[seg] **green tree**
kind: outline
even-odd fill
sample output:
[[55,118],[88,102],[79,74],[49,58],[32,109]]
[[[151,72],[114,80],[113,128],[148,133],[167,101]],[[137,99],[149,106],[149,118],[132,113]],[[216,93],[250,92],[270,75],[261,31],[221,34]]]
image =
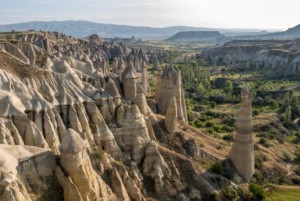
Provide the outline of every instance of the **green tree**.
[[225,83],[225,86],[223,90],[226,95],[231,95],[233,91],[233,86],[231,81],[229,80],[228,79]]
[[197,96],[202,96],[206,94],[206,90],[202,83],[201,83],[199,84],[198,84],[196,88],[196,92]]
[[248,190],[251,192],[255,200],[260,201],[264,200],[266,196],[264,189],[262,186],[252,183],[250,184],[249,185]]

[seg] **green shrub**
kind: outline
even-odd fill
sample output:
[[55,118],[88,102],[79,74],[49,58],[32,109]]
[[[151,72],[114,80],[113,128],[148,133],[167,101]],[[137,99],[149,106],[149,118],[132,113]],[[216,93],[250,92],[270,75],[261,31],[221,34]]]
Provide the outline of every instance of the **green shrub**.
[[254,110],[253,112],[253,116],[257,116],[259,114],[259,110]]
[[259,185],[252,183],[250,183],[248,189],[251,193],[252,194],[254,199],[258,201],[261,201],[265,199],[266,195],[266,194],[263,187]]
[[264,154],[260,153],[262,154],[255,155],[255,167],[257,168],[261,168],[263,162],[267,160],[267,158]]
[[234,128],[230,126],[226,125],[225,124],[222,128],[223,131],[228,132],[233,132],[234,130]]
[[223,191],[222,189],[222,193],[224,197],[228,200],[232,201],[237,200],[238,196],[238,194],[237,190],[232,188],[233,187],[226,187]]
[[200,128],[201,128],[203,127],[203,123],[198,120],[194,121],[194,123],[195,127]]
[[94,156],[98,159],[102,159],[104,155],[105,152],[101,149],[98,149],[94,151]]
[[213,125],[213,129],[218,133],[221,133],[222,131],[221,127],[217,125]]
[[298,147],[294,154],[295,156],[295,160],[298,162],[300,162],[300,147]]
[[224,168],[222,164],[218,161],[214,163],[213,163],[210,168],[210,171],[216,174],[223,174],[224,172]]
[[234,135],[230,133],[231,134],[228,134],[224,135],[222,139],[229,142],[232,142],[234,138]]
[[205,123],[205,126],[209,128],[214,126],[215,124],[216,123],[210,122],[209,121]]
[[265,147],[269,147],[270,145],[267,141],[267,139],[263,137],[259,139],[259,144],[263,145]]

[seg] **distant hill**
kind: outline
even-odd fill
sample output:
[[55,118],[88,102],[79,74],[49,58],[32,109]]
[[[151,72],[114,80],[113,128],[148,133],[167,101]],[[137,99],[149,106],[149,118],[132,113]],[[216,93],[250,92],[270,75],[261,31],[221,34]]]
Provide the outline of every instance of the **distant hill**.
[[114,38],[115,36],[125,38],[129,38],[133,35],[137,38],[149,39],[153,38],[158,39],[164,39],[168,38],[172,36],[178,32],[187,31],[218,31],[224,34],[229,33],[235,33],[235,35],[244,35],[248,33],[259,32],[263,30],[251,29],[220,29],[212,28],[196,27],[176,26],[161,28],[157,28],[138,26],[117,25],[109,24],[96,23],[87,21],[35,21],[33,22],[29,22],[13,24],[5,25],[0,25],[0,32],[9,31],[13,29],[17,31],[26,31],[32,29],[36,30],[53,31],[62,32],[68,35],[76,37],[84,37],[93,34],[97,34],[102,37]]
[[300,38],[300,25],[297,25],[297,26],[290,28],[289,29],[285,31],[272,33],[255,35],[242,36],[242,38],[253,39],[289,39]]
[[224,35],[217,31],[186,31],[184,32],[179,32],[177,33],[173,36],[167,39],[167,41],[174,42],[199,42],[203,41],[210,42],[216,42],[225,39],[225,35]]

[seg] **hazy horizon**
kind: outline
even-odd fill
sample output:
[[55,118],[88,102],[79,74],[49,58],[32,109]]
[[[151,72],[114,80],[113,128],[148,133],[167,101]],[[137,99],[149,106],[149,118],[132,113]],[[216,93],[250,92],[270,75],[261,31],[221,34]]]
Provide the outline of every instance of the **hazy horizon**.
[[188,0],[184,1],[176,0],[144,0],[142,1],[136,0],[62,0],[58,1],[52,0],[16,0],[3,2],[0,11],[0,25],[36,21],[50,21],[83,20],[99,23],[138,26],[155,27],[183,26],[234,29],[249,29],[272,30],[284,30],[295,26],[300,23],[300,14],[297,10],[298,8],[295,0],[286,0],[285,4],[268,0],[263,1],[255,0],[248,2],[243,2],[239,0],[230,0],[226,1],[216,0],[207,1],[197,0]]

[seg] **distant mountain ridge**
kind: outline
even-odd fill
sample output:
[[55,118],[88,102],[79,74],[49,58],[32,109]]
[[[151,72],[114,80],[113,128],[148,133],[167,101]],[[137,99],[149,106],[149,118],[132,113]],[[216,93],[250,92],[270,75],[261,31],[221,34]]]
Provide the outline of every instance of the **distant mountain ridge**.
[[213,41],[215,42],[221,40],[225,38],[225,35],[224,35],[217,31],[182,31],[184,32],[179,32],[177,33],[173,36],[167,39],[167,41],[174,42],[192,42],[209,41]]
[[160,28],[156,28],[143,26],[139,26],[119,25],[98,23],[86,21],[34,21],[32,22],[28,22],[13,24],[4,25],[0,25],[0,32],[9,31],[13,29],[17,31],[26,31],[32,29],[36,30],[53,31],[62,32],[75,37],[84,37],[93,34],[97,34],[102,37],[107,37],[111,38],[116,36],[121,37],[129,38],[133,35],[137,38],[157,38],[164,39],[168,38],[172,36],[178,32],[185,31],[218,31],[222,33],[232,32],[239,33],[243,34],[249,32],[258,32],[263,31],[258,29],[219,29],[215,28],[195,27],[179,26],[175,26]]
[[294,27],[290,28],[285,31],[272,33],[265,34],[259,35],[246,36],[242,36],[242,38],[251,39],[289,39],[300,38],[300,24]]

